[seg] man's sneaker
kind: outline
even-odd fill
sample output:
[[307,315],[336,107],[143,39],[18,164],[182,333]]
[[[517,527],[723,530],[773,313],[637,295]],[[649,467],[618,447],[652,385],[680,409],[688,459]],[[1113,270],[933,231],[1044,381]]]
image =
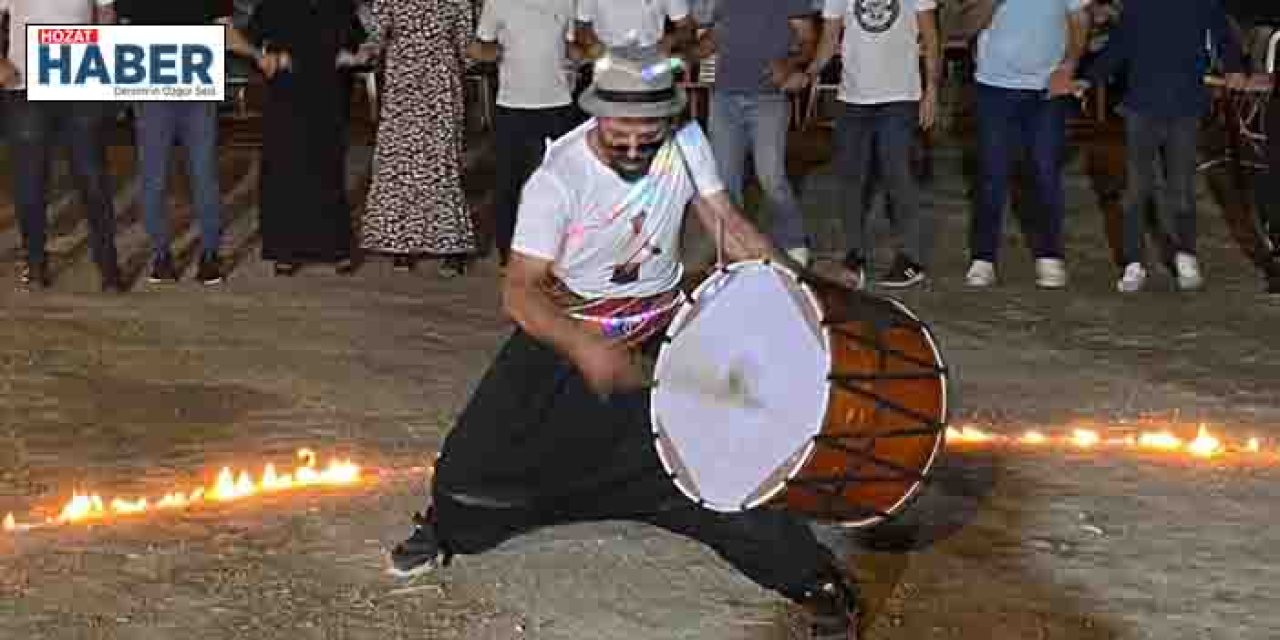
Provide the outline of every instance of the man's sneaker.
[[970,287],[975,288],[988,288],[992,286],[996,283],[996,275],[994,263],[984,260],[973,260],[965,277],[965,284]]
[[156,254],[152,260],[150,272],[148,276],[148,282],[152,284],[173,283],[179,281],[179,276],[171,254],[167,252]]
[[850,251],[845,257],[842,262],[842,266],[846,271],[847,284],[855,290],[863,290],[866,286],[866,263],[864,258],[856,252]]
[[1175,256],[1175,274],[1178,289],[1184,291],[1192,291],[1200,289],[1205,282],[1199,267],[1198,259],[1192,254],[1181,252]]
[[1059,258],[1040,258],[1035,261],[1036,277],[1036,286],[1046,289],[1061,289],[1067,286],[1068,278],[1065,261]]
[[413,528],[411,535],[392,549],[389,555],[390,564],[388,571],[391,575],[401,578],[410,578],[427,573],[442,565],[447,566],[451,557],[441,546],[435,534],[434,508],[429,508],[426,515],[415,513],[412,518]]
[[204,252],[201,256],[197,270],[197,280],[204,285],[214,285],[223,282],[223,276],[219,258],[216,252]]
[[1133,262],[1126,266],[1120,279],[1117,283],[1117,290],[1122,293],[1132,293],[1140,291],[1144,286],[1147,276],[1147,272],[1145,268],[1141,263]]
[[796,262],[801,268],[806,268],[810,265],[811,257],[810,250],[806,247],[794,247],[786,251],[786,253],[790,259]]
[[888,272],[880,278],[877,284],[882,287],[893,289],[904,289],[912,287],[925,281],[926,275],[922,267],[903,256],[899,255],[894,261]]
[[807,594],[801,603],[805,616],[800,637],[813,640],[857,640],[859,632],[859,609],[856,589],[848,579],[838,575],[825,577],[814,589]]
[[51,279],[48,268],[47,263],[28,263],[23,265],[19,274],[19,285],[23,290],[46,289],[51,286]]

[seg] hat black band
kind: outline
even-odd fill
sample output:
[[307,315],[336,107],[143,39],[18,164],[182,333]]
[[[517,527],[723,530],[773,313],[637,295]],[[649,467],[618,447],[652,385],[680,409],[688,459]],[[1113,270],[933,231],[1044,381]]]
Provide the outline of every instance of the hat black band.
[[600,101],[618,103],[659,103],[671,101],[676,95],[674,87],[659,90],[641,92],[598,90],[595,92]]

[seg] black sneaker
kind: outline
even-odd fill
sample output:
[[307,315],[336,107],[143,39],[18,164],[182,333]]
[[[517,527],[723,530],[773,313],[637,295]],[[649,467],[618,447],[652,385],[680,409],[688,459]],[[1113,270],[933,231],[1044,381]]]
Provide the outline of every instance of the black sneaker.
[[416,513],[412,515],[413,529],[410,537],[397,545],[389,554],[390,565],[387,572],[400,578],[410,578],[425,574],[440,566],[447,566],[452,558],[441,546],[435,535],[434,509],[428,509],[427,515]]
[[42,262],[40,263],[28,263],[23,265],[19,274],[19,285],[23,290],[46,289],[51,286],[51,279],[48,268],[47,263]]
[[179,276],[171,254],[164,252],[155,255],[151,264],[151,269],[147,279],[150,284],[174,283],[179,280]]
[[224,280],[221,268],[219,257],[216,252],[209,251],[202,254],[197,269],[197,280],[204,285],[213,285],[221,283]]
[[880,278],[878,285],[890,289],[903,289],[912,287],[925,281],[926,275],[922,267],[901,255],[895,259],[888,272]]
[[814,640],[857,640],[859,632],[859,610],[856,587],[843,575],[832,575],[822,579],[806,596],[801,603],[805,614],[803,637]]
[[105,293],[124,293],[126,290],[125,284],[117,264],[110,264],[100,268],[101,280],[101,291]]
[[850,251],[845,256],[842,262],[842,266],[849,272],[850,281],[848,284],[856,290],[863,290],[866,286],[866,260],[858,252]]

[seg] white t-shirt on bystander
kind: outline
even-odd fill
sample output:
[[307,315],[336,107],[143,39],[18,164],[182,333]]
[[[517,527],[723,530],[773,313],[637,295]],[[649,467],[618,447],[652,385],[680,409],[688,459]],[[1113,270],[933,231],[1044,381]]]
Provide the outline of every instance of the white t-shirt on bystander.
[[839,101],[854,104],[877,104],[920,100],[922,95],[918,14],[937,9],[937,0],[825,0],[822,16],[826,19],[842,19],[844,26],[842,49],[843,75],[838,94]]
[[594,118],[550,145],[542,164],[524,187],[512,249],[524,255],[551,261],[553,273],[574,293],[588,299],[653,296],[677,288],[684,273],[680,257],[680,239],[687,206],[694,198],[724,191],[707,138],[697,123],[686,124],[659,152],[647,177],[628,183],[602,161],[591,148],[587,135],[597,126]]
[[483,42],[498,42],[502,47],[499,69],[500,78],[497,105],[518,109],[535,109],[567,106],[572,102],[572,87],[565,71],[566,42],[572,31],[575,18],[575,0],[486,0],[477,28],[477,38]]
[[656,46],[664,35],[665,20],[679,21],[690,15],[689,0],[578,0],[578,21],[591,24],[599,40],[609,48],[622,47],[634,44],[643,47]]
[[108,7],[114,5],[114,0],[0,0],[0,14],[8,13],[9,19],[9,48],[7,56],[16,67],[19,75],[16,86],[5,87],[11,90],[24,90],[26,86],[26,25],[57,24],[77,25],[94,23],[94,7]]

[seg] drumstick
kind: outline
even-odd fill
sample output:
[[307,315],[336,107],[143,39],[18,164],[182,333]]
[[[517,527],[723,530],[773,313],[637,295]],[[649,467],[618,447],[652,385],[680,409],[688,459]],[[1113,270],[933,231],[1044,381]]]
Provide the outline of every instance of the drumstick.
[[[717,269],[723,269],[726,265],[724,257],[724,221],[723,216],[717,213],[717,229],[713,240],[715,244],[716,254],[716,265]],[[677,130],[675,141],[675,151],[679,158],[684,169],[696,191],[697,187],[697,181],[685,155],[683,147],[678,138],[679,133]]]

